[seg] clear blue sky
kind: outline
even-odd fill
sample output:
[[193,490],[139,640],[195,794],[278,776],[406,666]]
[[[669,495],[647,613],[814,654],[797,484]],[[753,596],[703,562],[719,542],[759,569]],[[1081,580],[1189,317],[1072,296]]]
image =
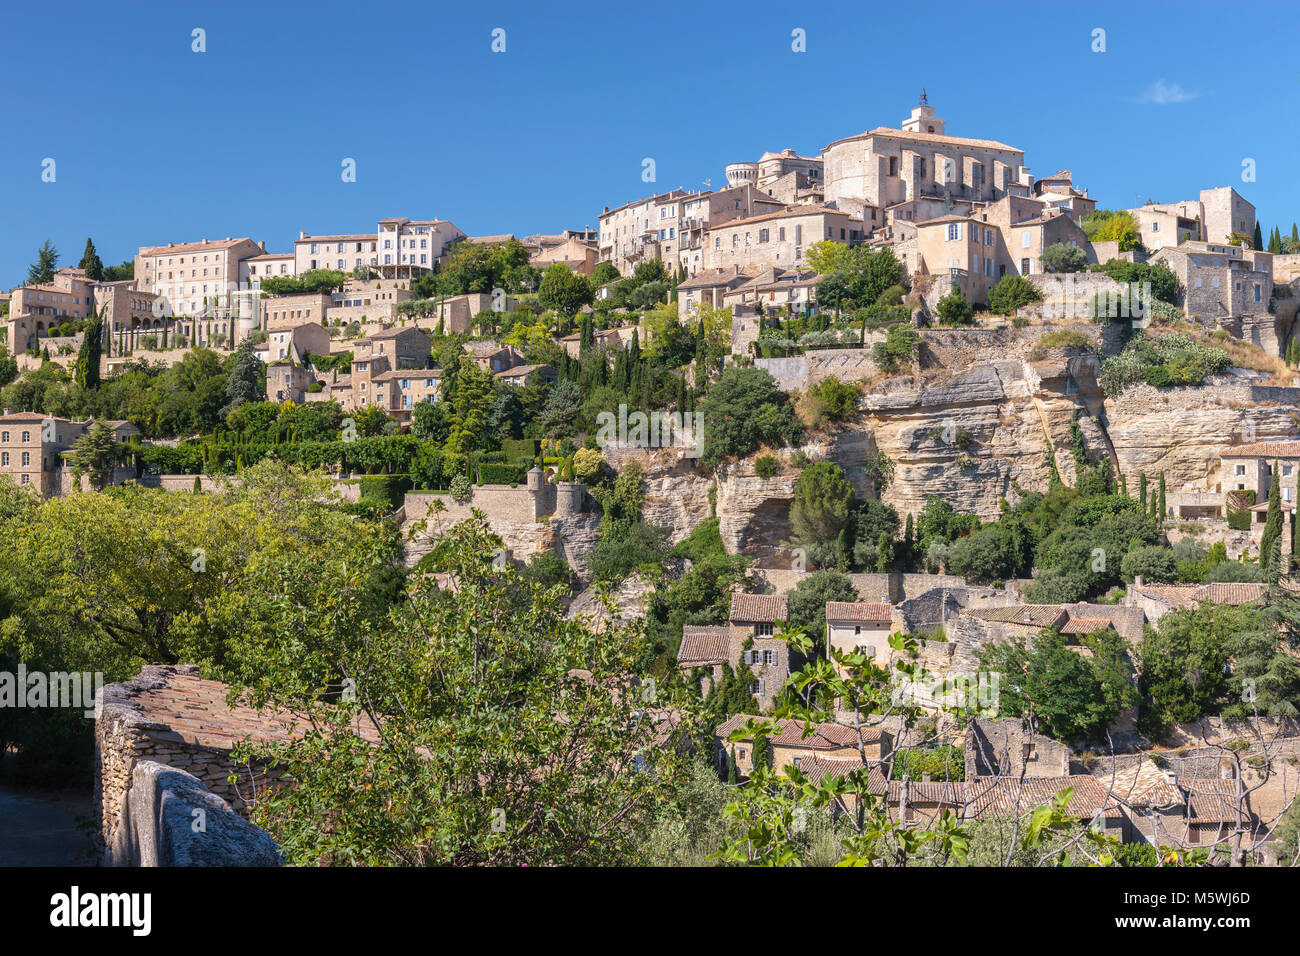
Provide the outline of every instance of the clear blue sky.
[[[1035,176],[1069,167],[1104,207],[1193,198],[1201,187],[1232,185],[1257,206],[1264,227],[1300,219],[1295,108],[1300,79],[1293,5],[1135,2],[1064,5],[858,3],[735,3],[615,2],[599,4],[335,2],[95,3],[7,4],[0,106],[6,145],[0,156],[0,288],[17,284],[47,236],[74,266],[89,234],[107,265],[132,257],[138,245],[246,235],[287,252],[298,232],[363,232],[387,216],[449,219],[470,234],[543,232],[595,224],[600,210],[661,189],[724,183],[723,165],[787,146],[809,155],[836,138],[904,120],[923,86],[951,134],[996,139],[1021,147]],[[1242,183],[1240,164],[1248,156],[1257,162],[1257,182]],[[642,158],[656,159],[657,183],[641,182]],[[340,181],[344,157],[357,159],[357,182]],[[190,51],[194,27],[206,29],[207,53]],[[506,53],[491,52],[491,30],[506,29]],[[1106,30],[1106,53],[1091,52],[1093,28]],[[56,183],[40,181],[45,157],[56,159]],[[806,30],[807,52],[790,51],[795,28]]]

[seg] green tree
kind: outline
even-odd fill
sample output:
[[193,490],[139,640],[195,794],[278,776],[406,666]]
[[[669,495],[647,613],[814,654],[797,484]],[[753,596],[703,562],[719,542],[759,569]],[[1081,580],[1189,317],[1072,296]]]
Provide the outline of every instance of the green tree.
[[790,522],[794,541],[805,546],[835,540],[848,521],[853,502],[853,490],[839,465],[828,462],[818,462],[804,468],[795,483],[790,512]]
[[1059,242],[1048,246],[1043,251],[1041,258],[1041,263],[1045,271],[1055,273],[1072,273],[1081,271],[1087,265],[1087,256],[1084,250],[1074,245]]
[[1027,278],[1016,273],[1007,272],[990,291],[988,304],[991,311],[1003,315],[1008,315],[1024,305],[1041,300],[1041,293],[1036,285]]
[[93,489],[102,490],[111,480],[114,468],[125,458],[125,450],[115,439],[112,428],[105,422],[97,421],[74,443],[68,458],[74,480],[79,481],[83,475],[88,477]]
[[86,243],[82,258],[77,267],[84,270],[88,279],[98,282],[104,280],[104,267],[91,238],[87,237]]
[[53,281],[57,268],[59,253],[48,238],[38,251],[37,261],[28,267],[27,285],[47,284]]
[[94,312],[89,316],[83,329],[83,336],[76,363],[74,377],[76,382],[84,389],[95,389],[99,384],[103,334],[103,322],[98,312]]
[[827,601],[854,602],[859,600],[857,590],[846,575],[831,570],[818,570],[800,578],[799,583],[788,593],[787,602],[790,626],[799,628],[812,637],[814,654],[825,656],[826,617],[825,610]]
[[728,457],[747,455],[763,443],[783,446],[797,439],[802,430],[789,399],[766,370],[732,365],[725,369],[711,387],[699,407],[704,435],[701,463],[711,471]]
[[1272,475],[1265,524],[1260,541],[1259,552],[1259,562],[1266,581],[1276,581],[1282,573],[1280,547],[1283,516],[1281,507],[1280,470],[1276,460],[1271,467]]
[[551,309],[564,316],[573,316],[584,306],[593,302],[593,290],[586,278],[575,273],[562,264],[556,263],[546,269],[542,276],[538,292],[538,300],[546,309]]
[[962,294],[958,286],[954,284],[950,292],[937,302],[936,310],[941,321],[945,324],[954,326],[969,325],[973,318],[973,309]]
[[244,339],[232,357],[226,383],[225,392],[228,401],[219,414],[224,418],[245,402],[259,402],[266,398],[265,375],[265,366],[257,355],[251,339]]

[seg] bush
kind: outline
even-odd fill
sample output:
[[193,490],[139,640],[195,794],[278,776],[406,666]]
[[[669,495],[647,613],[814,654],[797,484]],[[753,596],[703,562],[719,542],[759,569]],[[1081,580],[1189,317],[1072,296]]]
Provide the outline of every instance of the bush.
[[492,462],[481,462],[478,466],[478,483],[486,485],[516,485],[524,482],[526,478],[526,470],[516,465]]
[[807,390],[810,400],[812,424],[814,428],[828,421],[843,421],[853,417],[857,411],[862,389],[855,383],[846,383],[830,375]]
[[939,318],[944,324],[954,326],[967,325],[972,322],[974,313],[972,307],[966,300],[958,287],[954,285],[949,293],[939,300],[936,309]]
[[1077,272],[1083,269],[1087,262],[1086,252],[1081,248],[1058,242],[1044,249],[1041,258],[1041,263],[1045,271],[1055,273],[1068,273]]
[[1041,300],[1041,294],[1038,288],[1032,281],[1016,273],[1007,273],[998,282],[989,293],[989,309],[997,314],[1006,315],[1027,304]]
[[704,444],[701,462],[710,471],[727,457],[746,455],[763,443],[780,446],[796,440],[802,430],[787,395],[781,391],[770,374],[763,369],[732,366],[722,372],[700,404],[699,411],[703,418]]
[[607,581],[620,580],[644,565],[660,566],[666,554],[669,535],[667,529],[639,522],[630,525],[624,536],[617,538],[602,538],[587,555],[587,567],[598,580]]
[[1171,582],[1177,579],[1175,553],[1169,548],[1153,545],[1134,549],[1124,556],[1121,567],[1121,573],[1124,580],[1129,583],[1133,582],[1136,576],[1142,576],[1146,582],[1157,583]]
[[878,367],[884,372],[895,372],[904,364],[910,365],[916,356],[920,341],[920,335],[910,323],[899,323],[890,327],[886,334],[885,342],[876,342],[872,350],[872,357]]
[[1227,353],[1215,347],[1202,344],[1181,333],[1169,333],[1150,337],[1133,338],[1119,355],[1103,360],[1099,380],[1104,391],[1110,398],[1120,394],[1126,386],[1143,380],[1154,387],[1202,385],[1206,378],[1227,368],[1232,363]]
[[360,498],[387,502],[395,509],[403,503],[405,493],[413,488],[413,481],[409,474],[396,474],[394,475],[381,475],[363,476],[358,479]]
[[924,774],[929,774],[932,780],[953,781],[964,781],[965,767],[963,749],[957,746],[938,746],[924,749],[899,749],[893,764],[892,779],[902,779],[905,775],[916,781],[922,780]]
[[771,479],[779,470],[779,461],[775,455],[768,454],[758,457],[755,461],[755,471],[759,478],[766,479]]
[[448,492],[455,501],[463,503],[469,499],[472,493],[472,486],[470,480],[464,474],[458,474],[450,480]]

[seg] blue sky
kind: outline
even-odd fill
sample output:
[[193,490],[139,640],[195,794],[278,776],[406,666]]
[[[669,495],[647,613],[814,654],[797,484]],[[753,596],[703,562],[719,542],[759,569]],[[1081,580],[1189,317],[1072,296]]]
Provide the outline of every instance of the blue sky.
[[[998,139],[1023,149],[1035,176],[1069,167],[1104,207],[1194,198],[1199,188],[1230,184],[1256,205],[1265,227],[1300,219],[1295,102],[1300,82],[1290,4],[1252,3],[1250,16],[1220,3],[1091,3],[1066,10],[1036,5],[825,3],[806,5],[612,2],[606,4],[246,2],[10,4],[3,15],[4,55],[0,102],[6,145],[0,157],[0,288],[17,284],[47,237],[74,266],[89,234],[109,265],[132,257],[139,245],[246,235],[286,252],[298,233],[363,232],[387,216],[449,219],[470,234],[549,232],[595,224],[599,211],[660,189],[723,184],[723,165],[789,146],[807,156],[836,138],[904,120],[923,86],[951,135]],[[205,29],[207,52],[191,52],[191,30]],[[356,183],[339,177],[345,156],[357,160]],[[505,28],[506,52],[493,54],[491,31]],[[56,182],[41,182],[42,160],[56,160]],[[656,162],[657,182],[642,183],[642,159]],[[794,29],[806,30],[807,52],[791,51]],[[1241,182],[1244,158],[1256,161],[1256,182]],[[1105,29],[1105,53],[1091,52],[1095,28]],[[63,44],[56,58],[42,52],[49,39]]]

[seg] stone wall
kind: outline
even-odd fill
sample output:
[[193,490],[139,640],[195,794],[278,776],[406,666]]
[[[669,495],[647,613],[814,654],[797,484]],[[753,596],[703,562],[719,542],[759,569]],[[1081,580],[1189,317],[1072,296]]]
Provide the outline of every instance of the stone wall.
[[885,337],[883,333],[870,333],[867,338],[867,348],[809,349],[803,355],[777,358],[759,358],[754,360],[754,365],[769,372],[782,390],[789,392],[802,391],[831,376],[842,381],[866,381],[880,372],[871,355],[871,346]]
[[148,759],[134,764],[131,785],[124,798],[121,817],[111,845],[106,848],[106,865],[143,867],[200,866],[276,866],[282,864],[282,855],[271,836],[238,815],[225,800],[215,795],[195,775]]
[[[198,667],[148,665],[131,681],[105,686],[96,720],[94,806],[106,862],[129,865],[147,858],[148,846],[163,847],[161,858],[193,856],[201,851],[185,847],[183,834],[160,835],[160,828],[171,829],[176,820],[172,807],[207,807],[209,821],[216,817],[221,834],[242,835],[252,859],[262,859],[265,841],[225,819],[226,812],[245,814],[256,793],[274,782],[263,770],[234,762],[230,751],[246,736],[283,740],[285,729],[245,708],[232,710],[224,705],[225,685],[198,679]],[[166,775],[164,771],[183,771],[184,777]]]

